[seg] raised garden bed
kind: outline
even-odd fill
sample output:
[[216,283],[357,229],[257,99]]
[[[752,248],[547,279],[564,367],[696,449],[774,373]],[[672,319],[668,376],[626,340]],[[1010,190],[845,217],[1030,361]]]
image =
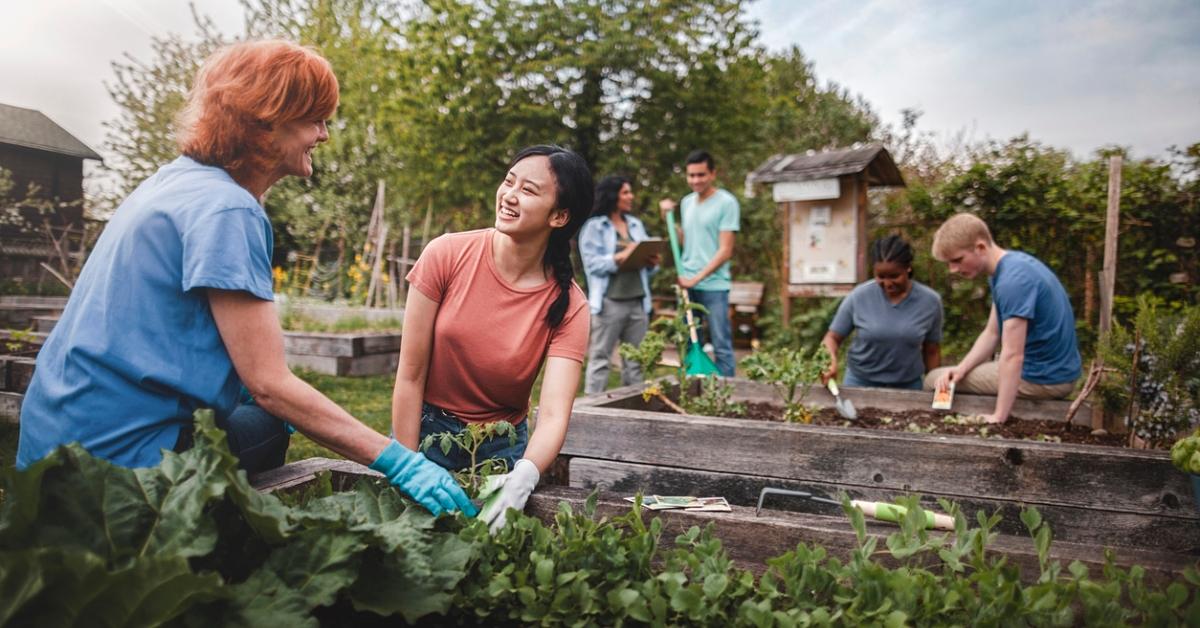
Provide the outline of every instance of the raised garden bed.
[[6,330],[0,330],[0,422],[19,422],[21,400],[31,380],[36,366],[36,356],[45,338],[45,334]]
[[340,376],[361,376],[394,373],[398,363],[401,337],[400,332],[390,331],[339,332],[311,332],[285,331],[284,344],[287,362],[290,367],[307,369],[324,374]]
[[[1122,447],[850,427],[837,420],[835,425],[809,425],[656,412],[642,400],[639,387],[629,387],[577,400],[562,454],[569,459],[569,485],[584,488],[599,486],[622,493],[723,495],[732,503],[750,507],[765,485],[809,491],[829,496],[842,490],[855,499],[891,499],[900,494],[921,493],[933,509],[938,497],[950,498],[969,511],[980,509],[1001,513],[1000,532],[1018,535],[1023,528],[1018,516],[1022,505],[1036,505],[1055,531],[1056,540],[1094,546],[1174,552],[1200,558],[1200,520],[1187,478],[1172,467],[1167,452],[1126,449]],[[872,389],[842,389],[864,415],[868,408],[899,414],[929,407],[929,393]],[[1064,417],[1067,403],[1018,400],[1013,415],[1047,421]],[[757,404],[772,402],[775,394],[767,385],[734,379],[734,399]],[[956,395],[954,412],[961,414],[989,412],[994,401],[988,397]],[[830,510],[803,500],[781,501],[780,507],[824,513]],[[834,400],[825,390],[813,390],[810,402],[829,408]],[[1085,409],[1075,422],[1090,424],[1090,413]]]
[[35,317],[60,315],[66,305],[67,297],[1,296],[0,301],[0,327],[25,329],[33,327]]
[[[767,560],[794,549],[799,542],[821,545],[833,555],[847,560],[859,543],[847,518],[836,509],[824,514],[789,512],[767,507],[757,516],[753,507],[732,506],[732,512],[643,511],[643,519],[660,518],[664,524],[664,539],[685,533],[690,527],[711,525],[736,565],[759,574],[766,570]],[[350,461],[311,458],[250,477],[251,485],[263,492],[300,494],[314,486],[320,473],[329,472],[333,491],[348,490],[362,477],[381,477],[378,473]],[[1153,581],[1176,580],[1184,570],[1195,564],[1195,558],[1170,552],[1124,549],[1116,555],[1116,564],[1122,566],[1141,565]],[[566,503],[576,512],[582,511],[590,491],[581,488],[543,484],[528,498],[525,513],[551,525],[561,504]],[[1038,557],[1028,533],[1021,535],[1000,535],[990,546],[991,550],[1003,554],[1027,576],[1038,574]],[[1077,560],[1087,566],[1092,573],[1100,573],[1105,563],[1104,547],[1093,544],[1063,542],[1056,533],[1050,556],[1064,565]],[[622,498],[624,493],[601,492],[597,497],[597,516],[613,517],[629,512],[631,505]],[[887,537],[898,529],[894,525],[867,521],[867,531],[883,547]]]

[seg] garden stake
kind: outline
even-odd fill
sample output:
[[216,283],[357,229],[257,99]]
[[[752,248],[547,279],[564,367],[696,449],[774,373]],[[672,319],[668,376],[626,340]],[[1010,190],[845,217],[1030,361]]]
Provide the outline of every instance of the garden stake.
[[[881,521],[897,523],[906,515],[907,511],[905,507],[887,502],[877,502],[858,500],[850,500],[851,505],[857,507],[866,515]],[[811,493],[771,487],[764,487],[760,493],[755,512],[755,517],[759,516],[765,496],[769,494],[803,497],[816,502],[840,506],[840,502],[830,499],[816,496]],[[926,528],[933,528],[947,530],[954,530],[954,520],[950,516],[925,510]]]

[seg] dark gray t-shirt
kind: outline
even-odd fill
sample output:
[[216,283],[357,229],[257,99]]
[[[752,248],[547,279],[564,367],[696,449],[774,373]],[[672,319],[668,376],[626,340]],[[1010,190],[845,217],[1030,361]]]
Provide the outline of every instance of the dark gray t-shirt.
[[830,329],[844,338],[857,331],[848,352],[848,367],[859,378],[881,383],[896,384],[910,382],[924,375],[922,347],[925,343],[940,343],[942,338],[943,310],[940,295],[925,285],[914,281],[908,297],[894,306],[873,279],[857,286],[840,304]]

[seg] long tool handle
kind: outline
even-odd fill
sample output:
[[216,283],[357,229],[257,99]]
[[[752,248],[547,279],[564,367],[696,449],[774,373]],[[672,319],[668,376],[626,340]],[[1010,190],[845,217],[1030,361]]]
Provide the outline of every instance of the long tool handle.
[[693,316],[693,312],[690,306],[690,301],[685,290],[681,287],[676,285],[677,296],[682,304],[686,321],[689,329],[690,339],[693,344],[698,344],[698,334]]
[[[852,500],[851,504],[861,509],[864,514],[879,520],[897,523],[906,515],[907,511],[905,507],[895,504],[884,502],[874,502],[858,500]],[[954,530],[954,520],[950,516],[926,510],[924,512],[926,519],[926,527],[945,530]]]

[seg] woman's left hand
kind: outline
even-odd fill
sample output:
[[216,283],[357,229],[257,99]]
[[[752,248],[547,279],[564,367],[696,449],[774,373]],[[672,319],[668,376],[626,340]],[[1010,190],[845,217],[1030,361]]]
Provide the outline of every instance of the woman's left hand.
[[647,267],[651,267],[658,266],[661,262],[661,256],[656,254],[646,258],[645,265]]
[[488,523],[490,532],[495,535],[506,523],[506,513],[509,508],[523,510],[525,503],[540,479],[540,473],[536,465],[530,460],[523,458],[517,462],[512,471],[500,478],[501,487],[498,495],[484,509],[479,518]]

